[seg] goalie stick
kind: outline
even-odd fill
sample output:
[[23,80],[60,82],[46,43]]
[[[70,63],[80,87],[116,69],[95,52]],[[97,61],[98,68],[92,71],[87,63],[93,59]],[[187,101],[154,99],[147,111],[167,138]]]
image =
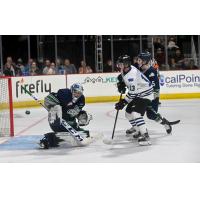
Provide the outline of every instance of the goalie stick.
[[[90,142],[90,141],[86,139],[88,138],[84,138],[72,127],[63,119],[61,119],[61,124],[70,134],[75,140],[78,144],[78,145],[83,146],[89,144]],[[27,93],[44,108],[48,111],[48,110],[42,102],[37,98],[29,91],[24,87],[21,84],[22,90],[23,88],[26,93]]]

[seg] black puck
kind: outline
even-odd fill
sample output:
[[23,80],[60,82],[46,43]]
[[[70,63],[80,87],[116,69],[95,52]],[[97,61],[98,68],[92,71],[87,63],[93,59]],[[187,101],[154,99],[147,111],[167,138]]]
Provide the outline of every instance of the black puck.
[[31,111],[27,110],[26,109],[25,114],[29,115],[31,113],[29,112]]

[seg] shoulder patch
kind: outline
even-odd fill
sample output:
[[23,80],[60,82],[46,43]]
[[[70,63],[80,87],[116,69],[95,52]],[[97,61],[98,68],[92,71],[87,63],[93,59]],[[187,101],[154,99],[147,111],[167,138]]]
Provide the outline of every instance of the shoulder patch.
[[128,81],[131,82],[135,80],[133,78],[129,78]]

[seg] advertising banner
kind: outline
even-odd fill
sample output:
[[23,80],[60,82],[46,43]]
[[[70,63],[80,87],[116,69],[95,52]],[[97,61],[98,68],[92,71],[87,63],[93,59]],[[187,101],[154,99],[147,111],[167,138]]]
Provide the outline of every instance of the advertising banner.
[[43,100],[45,96],[46,96],[51,92],[57,92],[58,89],[67,87],[66,86],[66,76],[64,75],[50,75],[46,76],[31,76],[17,77],[13,77],[12,80],[12,88],[13,98],[13,102],[18,102],[29,101],[33,100],[29,95],[25,93],[25,92],[21,86],[25,87],[28,90],[39,99]]
[[200,70],[189,70],[187,71],[161,71],[160,74],[160,82],[161,94],[175,94],[194,93],[200,93]]
[[87,97],[92,97],[111,96],[115,96],[119,95],[116,85],[117,81],[117,75],[118,77],[119,73],[95,73],[93,74],[86,74],[68,75],[67,78],[67,86],[70,87],[73,83],[78,82],[82,84],[84,89],[84,95]]

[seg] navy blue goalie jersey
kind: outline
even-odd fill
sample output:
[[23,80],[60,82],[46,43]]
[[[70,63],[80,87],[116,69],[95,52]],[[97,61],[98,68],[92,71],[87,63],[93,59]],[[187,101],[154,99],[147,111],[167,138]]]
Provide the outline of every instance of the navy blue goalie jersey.
[[62,108],[62,114],[64,119],[65,119],[67,114],[68,110],[73,109],[78,106],[79,109],[81,110],[85,105],[85,97],[86,96],[82,95],[76,100],[76,102],[71,101],[73,100],[72,93],[70,89],[66,88],[67,89],[62,89],[58,90],[57,95],[56,95],[58,99],[60,102],[60,104]]

